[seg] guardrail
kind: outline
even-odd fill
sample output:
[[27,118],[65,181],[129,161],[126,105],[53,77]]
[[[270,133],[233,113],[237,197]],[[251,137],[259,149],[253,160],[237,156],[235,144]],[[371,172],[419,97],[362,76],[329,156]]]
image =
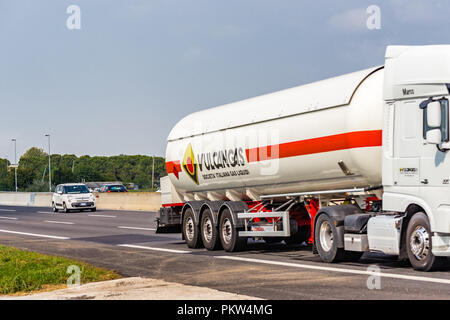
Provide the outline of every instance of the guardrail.
[[[96,197],[96,204],[98,209],[117,210],[155,211],[159,210],[161,206],[161,193],[157,192],[127,192],[125,193],[93,193]],[[52,193],[48,192],[0,192],[0,205],[23,206],[51,207],[52,199]]]

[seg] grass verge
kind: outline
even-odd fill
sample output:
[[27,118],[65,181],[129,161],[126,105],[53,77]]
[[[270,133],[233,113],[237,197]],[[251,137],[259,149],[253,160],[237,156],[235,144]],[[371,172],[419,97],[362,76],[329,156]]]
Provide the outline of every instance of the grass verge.
[[65,288],[67,281],[71,274],[67,273],[68,267],[72,265],[79,266],[80,272],[81,284],[92,282],[110,280],[120,278],[118,274],[113,271],[100,268],[79,261],[56,256],[52,256],[0,245],[0,294],[13,294],[28,293],[36,291]]

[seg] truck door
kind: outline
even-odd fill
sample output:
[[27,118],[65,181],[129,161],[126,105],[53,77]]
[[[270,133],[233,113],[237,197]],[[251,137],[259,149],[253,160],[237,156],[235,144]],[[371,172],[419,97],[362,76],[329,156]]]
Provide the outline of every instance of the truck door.
[[394,180],[398,186],[411,186],[420,187],[420,163],[421,149],[423,144],[422,133],[422,128],[421,117],[422,111],[419,107],[420,100],[406,100],[396,102],[394,132],[394,156],[395,160],[394,171]]
[[[422,129],[421,164],[420,165],[420,180],[422,189],[422,193],[431,187],[445,187],[450,181],[450,176],[448,168],[448,151],[440,151],[438,145],[426,143],[426,140],[424,130]],[[441,136],[445,142],[448,138],[448,100],[441,97],[434,97],[433,100],[440,102],[442,110],[447,110],[442,113],[442,118],[447,117],[447,123],[442,126]],[[427,109],[421,109],[420,124],[421,128],[426,126],[423,119]],[[434,193],[438,190],[434,188]]]

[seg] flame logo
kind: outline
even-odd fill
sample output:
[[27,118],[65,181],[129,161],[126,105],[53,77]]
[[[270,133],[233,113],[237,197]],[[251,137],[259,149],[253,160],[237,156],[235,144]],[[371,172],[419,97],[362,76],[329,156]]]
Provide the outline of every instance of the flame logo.
[[191,144],[189,144],[185,152],[183,160],[182,165],[185,171],[192,180],[197,184],[199,184],[198,181],[198,175],[197,166],[198,166],[193,153]]

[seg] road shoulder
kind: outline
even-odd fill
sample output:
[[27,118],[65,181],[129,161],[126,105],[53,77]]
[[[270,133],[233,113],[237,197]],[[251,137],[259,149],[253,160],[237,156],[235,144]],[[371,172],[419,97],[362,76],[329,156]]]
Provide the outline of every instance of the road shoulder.
[[167,282],[163,280],[139,277],[131,277],[107,281],[96,282],[74,287],[48,292],[40,293],[17,297],[0,296],[0,299],[27,300],[255,300],[260,298],[225,292],[213,289],[170,282]]

